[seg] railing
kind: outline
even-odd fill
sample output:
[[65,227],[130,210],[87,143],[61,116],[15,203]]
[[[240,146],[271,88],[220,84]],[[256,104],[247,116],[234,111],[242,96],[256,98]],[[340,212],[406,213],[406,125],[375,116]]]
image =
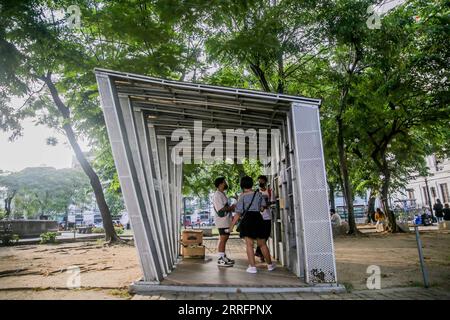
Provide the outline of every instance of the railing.
[[404,223],[414,224],[415,219],[418,215],[419,216],[421,217],[424,213],[422,209],[420,208],[412,208],[404,209],[400,208],[396,208],[393,210],[396,217],[397,221]]

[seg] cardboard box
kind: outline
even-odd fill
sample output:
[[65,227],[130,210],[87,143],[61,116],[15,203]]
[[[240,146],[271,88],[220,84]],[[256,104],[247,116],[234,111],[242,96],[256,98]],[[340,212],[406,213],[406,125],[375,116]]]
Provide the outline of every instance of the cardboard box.
[[181,248],[181,253],[184,259],[185,258],[199,258],[203,259],[205,256],[205,246],[201,245],[200,246],[196,245],[187,245],[189,246],[182,245]]
[[183,245],[193,245],[198,244],[196,245],[201,245],[203,241],[203,231],[201,230],[183,230],[182,235],[182,240],[181,240]]

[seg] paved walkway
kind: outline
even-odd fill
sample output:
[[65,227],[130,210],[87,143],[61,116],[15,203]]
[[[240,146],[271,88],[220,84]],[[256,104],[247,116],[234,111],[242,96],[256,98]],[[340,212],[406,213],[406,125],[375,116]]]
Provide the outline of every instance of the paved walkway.
[[[450,292],[440,288],[434,287],[427,289],[420,287],[402,287],[398,288],[390,288],[378,290],[364,290],[341,293],[309,293],[305,292],[295,293],[262,293],[258,294],[240,293],[158,293],[150,295],[134,295],[132,299],[139,300],[450,300]],[[229,241],[227,248],[227,254],[233,257],[240,257],[244,252],[244,246],[241,239],[237,238]],[[217,239],[209,239],[203,242],[207,249],[207,254],[214,257],[217,244]]]
[[237,294],[221,293],[208,294],[206,293],[163,293],[146,296],[140,295],[136,295],[131,299],[136,300],[232,300],[236,301],[243,300],[450,300],[450,292],[437,288],[430,288],[428,289],[416,287],[409,287],[405,288],[396,288],[376,290],[355,291],[348,293],[325,294],[317,293],[305,293],[257,294],[253,294],[235,293]]

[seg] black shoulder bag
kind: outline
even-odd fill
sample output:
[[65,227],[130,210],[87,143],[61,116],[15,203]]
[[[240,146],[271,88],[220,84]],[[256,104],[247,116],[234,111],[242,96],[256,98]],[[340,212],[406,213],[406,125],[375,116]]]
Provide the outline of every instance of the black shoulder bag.
[[214,202],[213,204],[213,208],[214,210],[217,215],[218,216],[222,218],[226,216],[227,214],[227,212],[223,209],[225,208],[229,205],[227,204],[226,203],[225,207],[218,211],[216,209],[214,205]]

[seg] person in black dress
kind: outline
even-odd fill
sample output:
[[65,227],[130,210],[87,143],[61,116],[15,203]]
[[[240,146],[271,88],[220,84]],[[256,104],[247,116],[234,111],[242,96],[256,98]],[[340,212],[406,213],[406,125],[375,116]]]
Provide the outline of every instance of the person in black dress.
[[255,239],[260,248],[265,260],[267,263],[267,269],[270,271],[274,270],[276,265],[271,261],[270,253],[265,240],[266,235],[262,213],[267,206],[264,196],[258,191],[253,191],[253,178],[246,176],[241,179],[240,185],[243,191],[243,192],[239,198],[235,208],[236,215],[234,217],[229,230],[233,230],[234,226],[241,220],[239,225],[240,231],[240,237],[245,239],[246,243],[246,249],[249,266],[246,271],[249,273],[258,273],[255,265],[254,246]]

